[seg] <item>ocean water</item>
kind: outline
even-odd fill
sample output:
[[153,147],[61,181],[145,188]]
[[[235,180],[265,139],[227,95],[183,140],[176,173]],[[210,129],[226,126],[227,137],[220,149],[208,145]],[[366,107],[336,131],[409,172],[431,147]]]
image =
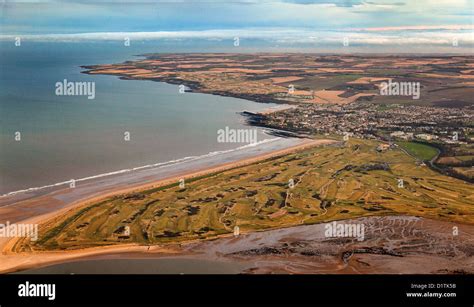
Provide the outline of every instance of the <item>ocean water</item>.
[[[154,45],[151,41],[126,47],[117,42],[69,43],[43,43],[26,41],[16,48],[12,42],[0,42],[0,195],[14,191],[131,168],[229,149],[245,145],[241,143],[217,143],[217,130],[226,128],[253,128],[246,125],[243,117],[237,112],[262,110],[276,106],[272,104],[261,104],[240,99],[193,93],[179,94],[178,86],[150,81],[122,80],[115,76],[82,75],[80,65],[115,63],[136,59],[138,55],[151,52],[172,52],[172,48]],[[73,81],[95,81],[96,98],[91,100],[84,96],[55,96],[55,84],[64,80]],[[258,141],[271,138],[258,128]],[[130,132],[130,141],[124,141],[125,132]],[[21,141],[14,140],[17,132],[21,132]],[[186,51],[185,46],[176,51]]]

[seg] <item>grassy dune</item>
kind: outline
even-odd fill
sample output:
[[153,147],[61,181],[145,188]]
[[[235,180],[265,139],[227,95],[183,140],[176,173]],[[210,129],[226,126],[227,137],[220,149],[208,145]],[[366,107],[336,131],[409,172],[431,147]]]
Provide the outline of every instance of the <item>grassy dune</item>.
[[[456,179],[438,174],[426,167],[416,165],[415,160],[398,149],[380,153],[375,150],[379,142],[353,139],[344,147],[319,147],[206,176],[187,182],[185,188],[174,185],[113,197],[97,203],[91,204],[49,221],[40,227],[40,240],[33,244],[23,243],[22,249],[44,250],[71,249],[126,243],[154,244],[208,238],[233,231],[234,226],[238,225],[243,232],[375,215],[412,215],[474,224],[474,198],[472,185]],[[397,187],[397,178],[404,179],[404,188]],[[288,183],[292,178],[295,186],[290,188]]]

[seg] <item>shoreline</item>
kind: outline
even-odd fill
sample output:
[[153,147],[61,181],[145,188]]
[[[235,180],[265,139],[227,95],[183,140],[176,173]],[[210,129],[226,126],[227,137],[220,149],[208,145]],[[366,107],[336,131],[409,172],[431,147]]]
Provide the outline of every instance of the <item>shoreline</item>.
[[[114,195],[158,187],[177,182],[180,178],[188,179],[222,171],[255,163],[271,158],[288,154],[289,153],[317,146],[323,146],[338,143],[334,140],[327,140],[299,139],[298,144],[290,147],[260,154],[258,155],[208,168],[195,169],[187,172],[176,174],[171,177],[161,179],[156,181],[103,191],[97,195],[74,201],[59,209],[47,213],[18,219],[23,223],[40,224],[55,217],[65,214],[70,211],[82,206],[110,197]],[[167,245],[165,248],[161,246],[143,246],[135,244],[117,245],[95,248],[89,248],[81,250],[62,252],[49,252],[17,253],[13,251],[16,244],[24,238],[0,238],[0,248],[2,252],[0,256],[0,274],[23,269],[25,267],[44,265],[46,263],[51,263],[95,255],[115,253],[122,251],[153,251],[173,253],[173,244]],[[68,192],[63,190],[51,193],[54,195],[45,195],[22,202],[30,206],[35,205],[40,206],[53,200],[54,197]],[[0,206],[0,213],[6,209],[10,209],[17,203],[6,208]]]
[[[156,182],[185,175],[199,171],[204,171],[237,163],[240,167],[240,162],[256,158],[267,155],[271,156],[285,153],[289,150],[297,149],[309,143],[320,144],[327,142],[332,143],[338,141],[330,139],[318,139],[282,137],[278,137],[266,142],[261,142],[251,146],[245,145],[229,150],[213,152],[204,155],[186,158],[145,166],[102,174],[88,177],[76,180],[76,184],[81,181],[88,181],[80,185],[78,183],[75,188],[65,187],[57,187],[71,182],[70,181],[49,185],[41,189],[34,188],[30,191],[26,190],[8,195],[4,195],[0,197],[0,217],[3,209],[49,196],[60,201],[66,201],[63,196],[83,188],[89,187],[95,184],[101,184],[105,187],[97,191],[101,194],[106,190],[116,190],[115,186],[120,184],[123,189],[130,187],[136,188],[146,184],[152,186]],[[164,171],[172,166],[180,171]],[[158,176],[161,169],[165,173],[158,178],[152,178]],[[4,220],[0,219],[0,223]]]
[[234,151],[242,150],[249,146],[256,146],[275,141],[278,139],[276,138],[269,139],[265,139],[256,143],[251,143],[234,148],[220,151],[214,151],[206,154],[195,156],[189,156],[168,161],[154,163],[152,164],[129,168],[92,175],[85,177],[59,182],[37,187],[32,187],[20,190],[13,191],[0,195],[0,205],[3,197],[4,198],[21,194],[56,188],[69,185],[74,180],[75,183],[103,178],[142,170],[157,168],[162,167],[166,167],[178,164],[201,159],[208,156],[212,156],[220,154],[223,154]]
[[87,70],[81,71],[81,73],[89,75],[108,75],[117,77],[121,80],[143,80],[147,81],[160,82],[172,85],[182,85],[186,88],[185,92],[190,93],[196,93],[214,95],[225,97],[229,97],[251,101],[257,103],[261,103],[265,104],[272,103],[279,105],[294,105],[295,107],[299,104],[294,103],[294,102],[276,99],[264,94],[234,93],[226,91],[205,89],[199,83],[188,80],[165,77],[133,77],[129,75],[121,73],[106,73],[100,71],[101,67],[109,64],[100,64],[96,65],[85,65],[80,67]]

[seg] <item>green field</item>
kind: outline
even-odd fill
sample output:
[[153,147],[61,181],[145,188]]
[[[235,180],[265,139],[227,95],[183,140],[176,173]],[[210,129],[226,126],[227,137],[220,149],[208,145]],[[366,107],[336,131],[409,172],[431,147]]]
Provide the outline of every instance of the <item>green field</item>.
[[[128,243],[136,243],[145,245],[162,244],[213,238],[219,235],[231,233],[236,225],[242,232],[255,231],[375,215],[409,215],[474,224],[474,196],[472,192],[473,185],[435,172],[425,166],[417,165],[416,160],[399,149],[391,149],[384,152],[375,151],[380,142],[352,139],[344,146],[330,146],[318,147],[209,175],[187,182],[184,188],[180,188],[177,184],[119,195],[94,203],[90,203],[40,225],[40,239],[35,242],[20,242],[17,246],[17,251],[65,250]],[[398,186],[398,179],[403,179],[403,187]]]
[[396,143],[409,153],[419,159],[424,161],[428,161],[435,157],[438,153],[437,149],[428,145],[423,144],[414,142],[401,141]]

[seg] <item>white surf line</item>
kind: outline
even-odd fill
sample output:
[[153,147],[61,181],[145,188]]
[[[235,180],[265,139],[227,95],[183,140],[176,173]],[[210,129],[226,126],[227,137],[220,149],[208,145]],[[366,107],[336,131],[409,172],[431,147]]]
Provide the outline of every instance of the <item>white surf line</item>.
[[17,194],[30,192],[56,187],[63,185],[70,184],[74,180],[74,182],[79,182],[115,175],[146,169],[165,167],[180,164],[205,158],[228,153],[253,147],[267,143],[273,142],[282,138],[280,136],[275,138],[267,139],[254,143],[247,144],[236,148],[227,150],[210,152],[206,154],[199,156],[190,156],[179,159],[147,165],[105,173],[82,178],[69,180],[48,185],[38,187],[34,187],[26,189],[15,191],[0,195],[0,198],[10,196],[16,195]]

